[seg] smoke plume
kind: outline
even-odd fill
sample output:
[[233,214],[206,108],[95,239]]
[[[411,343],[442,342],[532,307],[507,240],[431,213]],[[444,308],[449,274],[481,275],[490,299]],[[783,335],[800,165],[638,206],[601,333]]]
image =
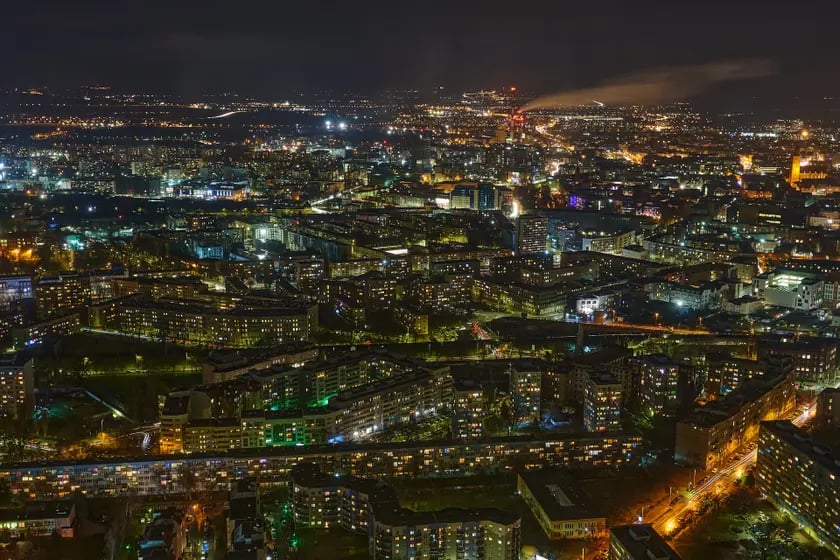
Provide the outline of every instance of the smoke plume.
[[534,99],[523,107],[522,111],[589,104],[595,101],[609,105],[649,105],[673,102],[688,98],[704,92],[716,85],[723,82],[756,78],[772,75],[776,72],[775,65],[768,60],[741,60],[691,66],[662,68],[628,75],[608,81],[601,85],[589,88],[559,92]]

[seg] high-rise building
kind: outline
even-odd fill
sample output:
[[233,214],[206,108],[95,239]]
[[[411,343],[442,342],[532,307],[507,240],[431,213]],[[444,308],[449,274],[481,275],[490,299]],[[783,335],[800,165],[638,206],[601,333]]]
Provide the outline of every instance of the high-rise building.
[[513,398],[513,404],[517,423],[522,424],[532,424],[540,421],[540,402],[542,379],[542,370],[538,364],[530,364],[526,362],[519,362],[509,368],[508,372],[510,377],[509,386],[510,392]]
[[546,248],[548,233],[548,221],[546,217],[537,215],[525,215],[517,218],[516,227],[514,248],[517,255],[522,255],[545,252]]
[[648,524],[613,526],[610,531],[609,553],[608,560],[680,560],[679,556],[665,540]]
[[640,373],[640,379],[639,400],[643,411],[650,414],[657,414],[668,408],[676,406],[678,399],[678,394],[680,382],[680,365],[661,355],[643,356],[639,361]]
[[34,392],[33,359],[14,353],[0,355],[0,415],[13,418],[27,417],[31,412],[34,405]]
[[840,454],[814,442],[808,434],[788,421],[773,421],[760,424],[756,473],[756,483],[758,490],[780,509],[787,513],[814,538],[827,547],[836,555],[840,557]]
[[484,394],[481,386],[470,382],[455,380],[453,384],[453,410],[452,429],[453,437],[459,439],[477,439],[483,435],[483,422],[485,410]]
[[620,421],[623,402],[623,384],[621,380],[610,373],[603,372],[589,376],[583,407],[583,413],[584,425],[587,431],[619,431],[621,426]]

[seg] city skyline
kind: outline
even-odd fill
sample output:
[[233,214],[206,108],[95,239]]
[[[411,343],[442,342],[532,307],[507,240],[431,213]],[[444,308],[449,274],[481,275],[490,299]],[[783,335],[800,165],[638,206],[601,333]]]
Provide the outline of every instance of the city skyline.
[[[705,3],[702,10],[689,14],[658,0],[631,6],[617,0],[607,0],[594,7],[540,2],[523,7],[500,3],[429,4],[422,9],[384,3],[281,6],[258,1],[239,8],[223,3],[170,5],[155,1],[135,10],[97,1],[71,5],[52,1],[36,12],[22,3],[11,6],[6,18],[16,23],[1,39],[0,47],[10,54],[1,83],[5,88],[42,86],[71,87],[100,83],[124,90],[168,91],[186,95],[231,90],[268,99],[327,89],[369,92],[384,89],[480,89],[511,83],[537,95],[596,86],[622,76],[659,69],[742,60],[767,60],[777,69],[770,75],[736,84],[725,84],[702,93],[696,101],[724,109],[789,109],[800,104],[834,97],[840,84],[831,69],[837,51],[820,43],[836,6],[801,11],[755,2]],[[792,29],[796,41],[779,41],[766,29]]]

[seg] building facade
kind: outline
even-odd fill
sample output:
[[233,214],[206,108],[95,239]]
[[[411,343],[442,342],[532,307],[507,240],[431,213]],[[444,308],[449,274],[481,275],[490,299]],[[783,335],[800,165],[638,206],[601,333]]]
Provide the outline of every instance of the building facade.
[[615,376],[608,373],[590,375],[583,406],[583,417],[585,430],[593,432],[608,432],[619,431],[621,427],[621,413],[623,406],[623,382]]
[[222,455],[204,454],[144,457],[133,460],[115,460],[96,462],[34,463],[0,466],[0,476],[9,481],[12,492],[25,500],[65,498],[77,490],[93,496],[116,496],[128,493],[139,495],[161,495],[182,490],[179,473],[184,464],[196,474],[197,491],[225,491],[233,477],[255,476],[261,485],[285,485],[292,466],[304,461],[317,463],[326,472],[338,472],[361,477],[457,477],[480,473],[490,474],[507,472],[511,468],[529,468],[544,466],[569,468],[584,467],[614,467],[639,464],[642,441],[639,435],[598,433],[554,435],[541,438],[495,438],[478,442],[449,441],[431,444],[382,444],[302,447],[290,446],[267,449],[238,449]]
[[780,509],[789,514],[816,540],[831,550],[835,555],[840,556],[840,456],[829,449],[815,443],[808,434],[788,421],[762,422],[759,435],[756,474],[757,489]]
[[787,374],[771,379],[756,379],[745,383],[737,390],[724,397],[696,409],[690,417],[677,423],[676,433],[675,458],[677,462],[709,469],[724,465],[734,452],[757,440],[761,421],[783,418],[793,412],[796,402],[796,396],[793,375]]
[[0,416],[14,419],[30,417],[34,406],[34,386],[33,359],[14,353],[0,355]]

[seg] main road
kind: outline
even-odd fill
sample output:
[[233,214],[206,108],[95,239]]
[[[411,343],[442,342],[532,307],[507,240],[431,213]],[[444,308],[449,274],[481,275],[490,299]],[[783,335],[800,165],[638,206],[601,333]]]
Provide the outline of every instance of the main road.
[[[705,496],[718,489],[722,491],[729,490],[736,480],[740,479],[747,470],[755,464],[757,457],[757,449],[753,448],[741,457],[736,459],[707,478],[689,492],[685,499],[672,506],[669,502],[654,509],[644,521],[652,524],[659,533],[666,535],[671,534],[679,528],[679,518],[693,510]],[[792,420],[793,424],[800,427],[808,423],[814,415],[816,400],[813,400],[807,404],[799,415]]]

